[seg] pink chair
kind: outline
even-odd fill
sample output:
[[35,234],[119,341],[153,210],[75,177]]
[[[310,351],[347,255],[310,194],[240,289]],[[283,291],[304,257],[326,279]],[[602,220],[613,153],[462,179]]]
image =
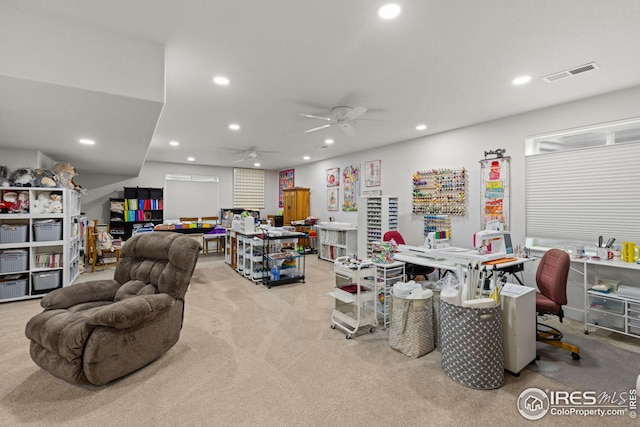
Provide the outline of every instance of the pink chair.
[[[539,316],[549,314],[558,316],[561,323],[564,316],[562,306],[567,305],[567,296],[566,291],[568,276],[570,265],[570,256],[565,251],[558,249],[550,249],[543,256],[536,272],[536,282],[538,289],[536,296],[536,311]],[[574,360],[580,360],[580,352],[578,346],[561,341],[564,335],[559,330],[548,325],[537,323],[537,340],[545,343],[571,352]]]
[[[406,263],[406,273],[408,280],[414,280],[418,276],[422,276],[426,280],[428,275],[435,271],[435,268],[431,267],[413,264]],[[405,242],[402,236],[398,231],[393,230],[391,231],[387,231],[383,236],[383,242],[389,242],[393,239],[397,245],[404,245]]]

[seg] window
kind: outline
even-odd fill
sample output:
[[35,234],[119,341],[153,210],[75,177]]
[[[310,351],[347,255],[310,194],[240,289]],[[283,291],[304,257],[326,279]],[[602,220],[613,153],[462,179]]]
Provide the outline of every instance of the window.
[[640,241],[640,118],[533,137],[526,139],[525,179],[526,227],[527,247],[569,246],[575,242],[593,246],[601,234],[606,241],[613,236],[618,244],[624,241]]
[[234,168],[233,177],[233,188],[234,192],[233,197],[233,207],[236,208],[256,210],[265,208],[265,171],[260,169],[256,169]]

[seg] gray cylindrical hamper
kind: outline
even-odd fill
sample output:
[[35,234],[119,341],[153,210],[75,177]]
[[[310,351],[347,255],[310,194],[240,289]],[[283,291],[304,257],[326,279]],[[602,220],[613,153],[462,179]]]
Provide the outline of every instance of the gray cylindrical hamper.
[[434,349],[433,323],[433,312],[432,297],[421,299],[409,299],[397,297],[390,291],[391,301],[389,335],[389,345],[394,349],[410,357],[416,358],[428,353]]
[[502,323],[500,306],[489,308],[471,308],[454,305],[440,299],[440,336],[443,371],[453,380],[467,387],[478,389],[492,389],[499,388],[504,383],[504,359]]

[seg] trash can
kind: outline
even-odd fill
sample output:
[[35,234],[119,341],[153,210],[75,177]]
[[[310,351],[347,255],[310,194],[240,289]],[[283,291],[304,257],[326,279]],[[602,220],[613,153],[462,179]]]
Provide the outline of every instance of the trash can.
[[421,299],[412,299],[395,296],[391,290],[390,324],[389,329],[389,345],[394,349],[412,358],[417,358],[432,351],[434,347],[433,322],[433,301],[431,296]]
[[459,384],[476,389],[492,389],[499,388],[504,383],[504,365],[503,334],[500,305],[490,308],[477,308],[463,307],[448,303],[440,299],[440,335],[442,362],[444,373]]

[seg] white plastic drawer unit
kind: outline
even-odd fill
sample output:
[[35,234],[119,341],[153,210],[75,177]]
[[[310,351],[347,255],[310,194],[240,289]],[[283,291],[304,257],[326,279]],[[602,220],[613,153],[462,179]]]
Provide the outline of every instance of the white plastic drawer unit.
[[588,323],[594,325],[612,329],[619,330],[624,332],[625,326],[625,319],[624,315],[617,314],[600,311],[589,308],[588,313]]
[[640,303],[630,302],[629,301],[628,310],[628,315],[629,319],[633,319],[637,320],[638,324],[640,324]]
[[619,314],[625,314],[625,302],[622,300],[613,299],[605,297],[600,297],[592,295],[589,295],[589,308],[592,309]]

